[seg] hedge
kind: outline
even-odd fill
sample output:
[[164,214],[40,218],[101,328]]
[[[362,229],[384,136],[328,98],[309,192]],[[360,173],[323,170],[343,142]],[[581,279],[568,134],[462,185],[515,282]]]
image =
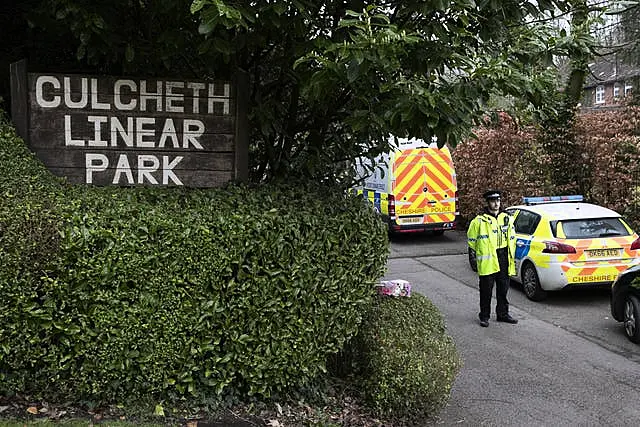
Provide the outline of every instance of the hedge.
[[371,301],[373,285],[383,273],[388,252],[386,229],[376,214],[358,198],[330,189],[293,185],[249,187],[233,183],[221,189],[203,190],[70,186],[47,172],[6,122],[0,125],[0,194],[0,395],[24,394],[52,401],[58,399],[95,404],[124,403],[141,400],[230,399],[240,396],[267,397],[310,382],[324,370],[327,356],[338,351],[356,332]]
[[412,425],[422,425],[427,419],[433,419],[448,401],[453,383],[462,363],[452,338],[447,334],[443,317],[437,307],[423,295],[415,293],[410,297],[378,296],[367,313],[360,330],[344,349],[343,353],[333,359],[332,369],[339,375],[352,378],[360,391],[365,402],[375,413],[384,418],[392,418],[397,422]]

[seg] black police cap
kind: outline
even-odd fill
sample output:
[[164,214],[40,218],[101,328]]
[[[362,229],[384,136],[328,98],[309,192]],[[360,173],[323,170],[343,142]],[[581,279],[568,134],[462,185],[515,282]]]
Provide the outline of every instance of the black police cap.
[[483,198],[486,200],[498,198],[500,198],[502,193],[500,190],[489,190],[484,193],[483,194]]

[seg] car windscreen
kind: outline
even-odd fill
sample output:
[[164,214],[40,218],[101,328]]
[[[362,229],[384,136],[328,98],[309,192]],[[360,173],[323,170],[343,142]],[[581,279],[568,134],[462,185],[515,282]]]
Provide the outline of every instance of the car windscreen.
[[579,239],[605,237],[626,236],[630,234],[622,222],[620,218],[591,218],[587,219],[582,219],[566,220],[560,221],[563,231],[567,239]]

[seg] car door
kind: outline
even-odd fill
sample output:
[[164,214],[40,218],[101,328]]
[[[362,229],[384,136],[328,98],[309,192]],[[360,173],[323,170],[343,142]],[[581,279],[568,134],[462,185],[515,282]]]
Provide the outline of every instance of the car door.
[[529,253],[535,230],[540,220],[540,215],[524,209],[511,209],[507,211],[514,216],[514,226],[516,234],[516,253],[515,255],[516,271],[519,272],[523,261]]

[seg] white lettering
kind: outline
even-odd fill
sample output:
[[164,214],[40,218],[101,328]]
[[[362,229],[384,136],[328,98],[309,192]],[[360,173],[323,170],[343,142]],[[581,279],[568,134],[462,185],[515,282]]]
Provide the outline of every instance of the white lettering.
[[196,149],[202,150],[203,148],[197,139],[204,134],[205,127],[203,122],[199,120],[193,120],[185,119],[183,123],[183,148],[188,150],[190,141]]
[[229,106],[230,88],[229,84],[224,84],[224,96],[219,96],[214,94],[214,85],[212,82],[209,86],[208,114],[214,114],[214,103],[219,103],[223,104],[223,115],[229,115]]
[[153,172],[157,171],[160,166],[160,162],[156,156],[148,155],[138,155],[138,183],[143,184],[146,176],[148,181],[152,184],[158,184],[157,180],[152,176]]
[[127,183],[131,185],[135,183],[133,177],[129,163],[126,154],[120,154],[117,164],[116,169],[112,183],[115,184],[119,184],[122,174],[126,174],[125,175],[127,179]]
[[169,162],[169,156],[163,156],[163,174],[162,183],[166,186],[170,178],[176,185],[183,186],[183,184],[174,173],[172,169],[183,159],[183,156],[177,156],[173,161]]
[[206,85],[203,83],[191,83],[191,82],[187,84],[187,87],[193,91],[193,111],[194,115],[199,113],[199,109],[200,91],[205,89]]
[[88,141],[88,146],[98,146],[107,147],[107,141],[101,139],[101,124],[107,122],[108,118],[105,116],[88,116],[87,122],[94,123],[94,139]]
[[[155,137],[155,128],[148,129],[143,126],[148,125],[155,125],[155,118],[143,117],[136,117],[136,147],[153,148],[154,146],[154,142],[153,137]],[[145,137],[151,137],[151,140],[145,140]]]
[[164,148],[168,146],[175,148],[204,150],[203,146],[200,141],[206,130],[204,121],[192,119],[184,119],[181,123],[171,118],[164,119],[160,130],[161,123],[154,117],[124,117],[88,115],[85,120],[93,127],[93,132],[85,130],[86,135],[73,135],[75,129],[76,134],[85,129],[85,126],[77,126],[71,115],[65,115],[64,123],[65,129],[65,146],[83,146],[87,145],[93,147],[116,147],[121,143],[128,147],[151,148]]
[[85,182],[90,185],[93,181],[93,171],[98,172],[105,171],[108,166],[108,158],[102,154],[90,153],[85,154],[85,161],[86,173]]
[[146,104],[148,100],[156,100],[156,111],[161,112],[162,110],[162,85],[160,81],[156,82],[156,88],[157,92],[147,92],[147,84],[146,80],[140,80],[140,111],[146,111],[147,104]]
[[[177,156],[173,159],[168,156],[162,156],[162,162],[157,156],[151,155],[137,155],[137,181],[135,181],[130,161],[127,154],[120,154],[118,158],[116,167],[113,175],[112,184],[125,184],[129,185],[149,183],[153,185],[158,185],[158,180],[154,174],[162,168],[162,185],[174,184],[180,186],[184,185],[177,175],[173,171],[184,158],[183,156]],[[86,176],[85,180],[87,184],[92,184],[96,173],[107,171],[109,166],[109,160],[106,155],[97,153],[86,153],[85,158]]]
[[71,82],[69,77],[64,77],[64,93],[65,105],[70,108],[79,109],[85,108],[88,104],[88,82],[86,78],[81,78],[81,97],[79,101],[73,101],[71,98]]
[[133,117],[127,117],[127,129],[126,131],[117,117],[111,117],[110,124],[111,142],[111,146],[117,146],[117,140],[119,135],[123,140],[126,146],[132,147],[134,143]]
[[66,115],[64,116],[65,122],[65,146],[79,146],[84,147],[85,143],[85,141],[80,139],[81,140],[75,140],[72,138],[71,131],[72,126],[71,121],[71,117],[70,115]]
[[160,140],[157,147],[165,147],[166,140],[170,138],[173,144],[174,149],[180,147],[173,119],[169,118],[165,122]]
[[129,103],[123,103],[121,97],[122,93],[121,88],[124,87],[129,87],[131,92],[137,92],[137,86],[135,82],[131,80],[117,80],[114,85],[114,101],[115,107],[119,110],[131,111],[135,109],[137,105],[137,100],[133,96]]
[[231,107],[231,83],[209,83],[181,81],[144,80],[120,79],[114,81],[112,87],[102,87],[107,82],[98,77],[63,76],[59,78],[51,75],[41,75],[36,77],[35,88],[35,98],[38,105],[43,108],[56,108],[62,105],[71,109],[82,109],[102,111],[116,110],[121,111],[147,111],[177,113],[229,115]]
[[[166,82],[166,86],[165,111],[170,112],[184,113],[184,95],[181,93],[175,93],[173,90],[177,88],[184,88],[184,82]],[[175,105],[176,102],[183,103],[180,105]]]
[[103,110],[110,110],[111,108],[110,104],[106,103],[99,102],[98,97],[99,92],[98,91],[98,80],[92,77],[91,82],[91,105],[92,109]]
[[44,95],[44,85],[48,84],[52,85],[54,89],[60,89],[61,85],[59,80],[52,76],[39,76],[36,81],[36,100],[39,105],[44,108],[55,108],[60,105],[61,99],[59,95],[52,96],[51,100],[45,100]]

